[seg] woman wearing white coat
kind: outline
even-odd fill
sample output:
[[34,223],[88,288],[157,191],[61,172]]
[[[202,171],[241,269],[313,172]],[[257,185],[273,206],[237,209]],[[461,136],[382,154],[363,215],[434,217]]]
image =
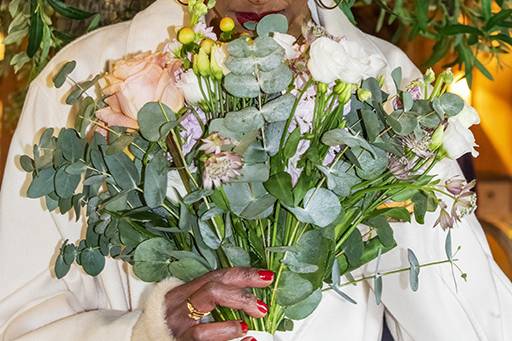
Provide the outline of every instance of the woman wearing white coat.
[[[107,61],[120,58],[126,54],[153,49],[168,38],[169,27],[182,25],[186,9],[173,0],[159,0],[131,21],[100,29],[70,44],[55,57],[31,85],[19,124],[12,142],[0,199],[0,341],[21,340],[137,341],[144,340],[174,340],[172,323],[166,294],[181,283],[172,279],[155,286],[144,283],[134,277],[126,265],[109,259],[102,274],[94,279],[75,267],[63,280],[56,280],[52,273],[52,260],[61,241],[79,239],[82,224],[73,222],[69,217],[47,212],[40,201],[28,199],[25,195],[28,180],[17,164],[19,155],[29,153],[36,134],[46,127],[66,126],[69,118],[69,107],[62,102],[66,90],[49,87],[50,75],[64,62],[76,59],[78,66],[71,76],[75,79],[84,79],[103,70]],[[294,332],[276,336],[276,340],[331,340],[379,341],[382,331],[382,319],[385,315],[395,340],[437,341],[460,340],[512,341],[512,285],[493,260],[483,232],[474,214],[464,218],[452,232],[454,245],[463,247],[458,256],[460,266],[469,274],[467,282],[461,281],[456,291],[449,265],[421,270],[419,291],[409,291],[406,277],[399,275],[384,277],[383,305],[376,306],[369,283],[348,288],[348,292],[359,304],[353,305],[328,292],[313,315],[296,324]],[[368,53],[379,54],[387,61],[386,73],[400,65],[408,81],[419,77],[420,73],[402,52],[391,44],[363,33],[353,26],[339,10],[326,10],[309,1],[312,18],[334,35],[341,35],[360,44]],[[406,250],[412,248],[422,262],[444,259],[444,233],[441,229],[432,229],[436,215],[428,215],[424,227],[413,223],[393,225],[398,247],[381,258],[381,269],[393,269],[407,265]],[[455,161],[444,161],[433,171],[445,179],[461,173]],[[202,340],[217,340],[202,333],[189,334],[184,331],[175,339],[188,340],[198,336]],[[260,0],[245,0],[256,6],[262,6],[272,1]],[[322,0],[328,6],[331,1]]]

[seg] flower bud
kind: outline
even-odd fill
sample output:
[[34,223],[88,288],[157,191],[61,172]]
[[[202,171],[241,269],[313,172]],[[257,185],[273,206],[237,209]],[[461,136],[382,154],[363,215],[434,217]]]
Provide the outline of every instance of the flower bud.
[[350,85],[343,81],[339,80],[335,82],[337,83],[336,84],[333,90],[335,94],[339,95],[345,92],[346,88],[350,87]]
[[199,73],[201,76],[206,77],[210,76],[211,72],[210,63],[210,59],[208,55],[202,50],[201,49],[197,55],[197,65]]
[[229,17],[224,17],[220,22],[220,27],[221,31],[227,33],[233,31],[235,27],[235,23],[233,19]]
[[452,84],[454,80],[454,76],[452,71],[451,68],[448,68],[448,69],[442,72],[440,76],[444,82],[448,85]]
[[317,90],[320,94],[324,94],[326,93],[328,89],[328,85],[325,83],[319,82],[317,86]]
[[346,103],[350,100],[352,93],[352,88],[351,84],[343,82],[344,81],[339,81],[334,88],[334,93],[338,94],[338,99],[339,103],[345,104]]
[[215,45],[215,41],[209,38],[205,38],[201,43],[200,48],[205,51],[206,54],[210,54],[213,46]]
[[220,80],[223,78],[224,73],[222,68],[218,63],[215,57],[215,53],[216,51],[219,47],[215,45],[213,45],[211,49],[210,63],[211,71],[212,74],[215,79]]
[[183,27],[178,33],[178,41],[184,45],[187,45],[192,43],[195,39],[196,35],[193,29],[189,27]]
[[436,77],[435,73],[432,68],[428,68],[424,75],[424,80],[426,83],[430,83],[434,82]]
[[372,94],[370,90],[363,88],[359,88],[357,91],[357,96],[360,101],[365,102],[369,101],[372,98]]
[[444,135],[444,125],[440,125],[434,132],[432,136],[429,148],[431,151],[435,151],[443,145]]

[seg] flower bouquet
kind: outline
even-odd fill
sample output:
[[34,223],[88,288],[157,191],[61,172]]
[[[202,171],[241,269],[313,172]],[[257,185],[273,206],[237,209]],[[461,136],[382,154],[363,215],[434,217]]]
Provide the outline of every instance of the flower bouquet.
[[[270,288],[253,289],[254,294],[269,304],[268,315],[256,320],[241,312],[220,307],[212,314],[216,321],[244,319],[251,329],[271,333],[293,329],[293,321],[307,318],[321,302],[322,290],[333,290],[352,303],[342,286],[373,279],[376,299],[380,302],[383,274],[377,267],[373,275],[355,279],[349,273],[396,247],[390,222],[415,220],[422,225],[426,214],[441,207],[438,224],[449,231],[457,219],[473,209],[475,199],[470,185],[459,179],[442,182],[430,170],[451,151],[442,144],[450,129],[465,135],[474,115],[461,98],[445,91],[453,77],[448,70],[437,77],[432,71],[403,89],[400,67],[392,72],[394,88],[384,91],[383,60],[377,56],[356,53],[358,46],[341,38],[331,37],[320,28],[308,24],[300,41],[286,34],[289,23],[280,13],[267,16],[252,28],[254,34],[235,35],[231,19],[222,20],[220,38],[198,20],[207,10],[191,0],[192,26],[179,29],[178,37],[158,52],[133,55],[111,64],[108,71],[82,83],[69,77],[77,63],[68,61],[53,78],[56,87],[73,84],[66,101],[77,108],[76,127],[61,129],[56,137],[52,128],[45,130],[31,156],[21,156],[21,165],[33,175],[27,197],[44,198],[48,211],[73,212],[78,220],[84,211],[88,225],[86,238],[75,243],[65,242],[55,263],[56,277],[63,278],[75,261],[92,277],[103,271],[106,256],[130,263],[136,276],[147,282],[157,282],[172,276],[187,282],[216,269],[238,266],[270,269],[277,275]],[[413,252],[409,250],[410,267],[389,272],[409,271],[411,289],[417,290],[420,267],[456,261],[447,232],[447,259],[421,265]],[[452,210],[447,211],[447,198],[451,199]],[[339,283],[343,274],[349,282]]]

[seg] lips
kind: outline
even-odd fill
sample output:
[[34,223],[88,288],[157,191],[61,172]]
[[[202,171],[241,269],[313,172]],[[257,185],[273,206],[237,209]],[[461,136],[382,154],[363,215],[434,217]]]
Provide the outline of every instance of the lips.
[[237,12],[235,13],[237,21],[242,25],[243,25],[248,22],[258,22],[264,17],[270,14],[278,14],[284,12],[282,11],[271,11],[269,12],[260,13],[248,12]]

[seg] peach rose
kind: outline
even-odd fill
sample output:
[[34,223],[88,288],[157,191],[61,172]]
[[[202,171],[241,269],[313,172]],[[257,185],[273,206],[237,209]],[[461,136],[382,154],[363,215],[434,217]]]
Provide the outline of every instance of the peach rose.
[[146,103],[159,101],[165,104],[177,113],[184,105],[184,97],[182,91],[176,85],[176,79],[175,75],[181,66],[180,60],[170,58],[169,54],[145,52],[133,55],[114,62],[110,65],[109,72],[103,79],[103,93],[108,96],[105,100],[107,107],[101,109],[96,112],[96,117],[110,126],[120,126],[138,130],[137,113]]

